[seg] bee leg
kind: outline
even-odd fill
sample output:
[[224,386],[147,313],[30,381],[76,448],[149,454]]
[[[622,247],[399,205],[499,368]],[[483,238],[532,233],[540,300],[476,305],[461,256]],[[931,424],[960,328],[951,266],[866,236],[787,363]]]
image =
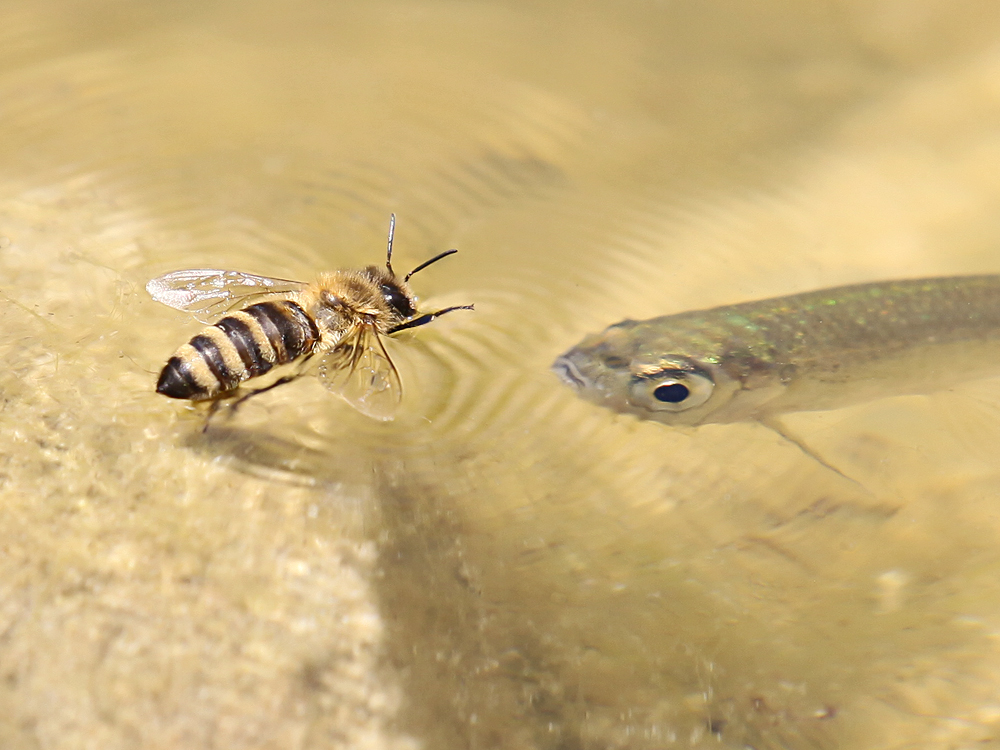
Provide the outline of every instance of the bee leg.
[[413,328],[428,324],[437,318],[447,313],[458,310],[473,310],[475,305],[466,305],[462,306],[456,306],[450,307],[431,313],[424,314],[418,317],[405,322],[389,330],[388,333],[391,334],[404,330]]
[[250,398],[271,390],[277,387],[291,382],[301,376],[305,371],[307,365],[313,355],[309,354],[302,359],[300,363],[292,374],[282,377],[265,387],[253,390],[241,397],[231,404],[230,409],[230,414],[234,415],[238,407]]
[[221,399],[216,398],[211,402],[202,430],[202,434],[204,434],[208,431],[209,424],[212,418],[217,412],[221,405]]
[[291,382],[299,377],[299,373],[282,377],[269,385],[262,388],[252,390],[232,403],[229,408],[231,414],[235,414],[237,408],[249,399],[253,397],[271,390],[277,387]]

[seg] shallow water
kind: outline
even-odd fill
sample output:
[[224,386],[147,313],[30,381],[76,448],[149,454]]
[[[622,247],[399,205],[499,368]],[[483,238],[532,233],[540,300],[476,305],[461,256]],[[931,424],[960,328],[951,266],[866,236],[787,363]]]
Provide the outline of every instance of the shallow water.
[[[0,342],[7,366],[0,376],[0,747],[373,748],[986,747],[999,742],[998,383],[945,382],[934,396],[891,398],[835,412],[793,415],[786,423],[842,477],[756,424],[675,429],[625,418],[578,400],[547,370],[553,358],[584,335],[614,322],[858,281],[1000,270],[999,11],[992,4],[927,2],[685,3],[53,3],[10,0],[0,5]],[[427,307],[475,302],[475,313],[452,315],[389,343],[406,385],[403,414],[387,425],[363,418],[308,378],[269,393],[201,433],[202,417],[152,392],[158,367],[199,324],[147,298],[144,281],[169,269],[216,266],[306,280],[322,269],[381,262],[389,212],[398,214],[395,254],[400,269],[453,245],[462,252],[413,279]]]

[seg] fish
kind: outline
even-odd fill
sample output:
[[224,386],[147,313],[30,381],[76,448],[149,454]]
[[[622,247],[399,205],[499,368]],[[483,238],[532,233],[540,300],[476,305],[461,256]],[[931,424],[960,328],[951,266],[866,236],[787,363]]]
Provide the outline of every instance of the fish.
[[691,426],[757,421],[789,437],[777,424],[783,415],[795,412],[830,410],[895,395],[933,393],[963,382],[1000,375],[1000,274],[885,281],[844,286],[639,320],[624,320],[582,340],[555,360],[552,368],[559,378],[584,398],[615,411],[668,424]]

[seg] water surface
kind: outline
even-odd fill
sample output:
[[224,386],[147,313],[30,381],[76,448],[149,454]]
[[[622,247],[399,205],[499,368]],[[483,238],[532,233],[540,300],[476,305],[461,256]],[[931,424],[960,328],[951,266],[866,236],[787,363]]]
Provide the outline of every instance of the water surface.
[[[780,2],[511,3],[54,3],[9,0],[0,6],[0,292],[3,428],[0,432],[0,744],[4,747],[371,748],[956,747],[996,743],[999,729],[997,383],[984,382],[789,419],[789,426],[851,482],[755,424],[673,429],[616,415],[577,399],[547,371],[553,357],[588,333],[618,321],[874,279],[999,271],[1000,13],[989,3],[839,2],[810,7]],[[389,212],[396,212],[399,268],[454,245],[461,254],[413,279],[427,307],[476,302],[475,314],[449,316],[390,344],[407,389],[402,415],[387,425],[363,418],[308,379],[272,392],[202,434],[200,417],[152,392],[159,367],[199,324],[146,298],[144,281],[169,269],[212,266],[307,280],[319,270],[381,262]]]

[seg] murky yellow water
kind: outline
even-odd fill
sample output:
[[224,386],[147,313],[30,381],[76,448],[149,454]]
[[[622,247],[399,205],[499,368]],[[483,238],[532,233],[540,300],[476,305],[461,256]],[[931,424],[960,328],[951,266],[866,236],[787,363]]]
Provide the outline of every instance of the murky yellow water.
[[[619,416],[578,400],[547,371],[552,358],[587,333],[617,321],[845,283],[906,276],[1000,271],[1000,9],[990,2],[589,2],[563,3],[55,2],[12,0],[0,4],[0,425],[0,748],[626,748],[703,747],[945,748],[1000,745],[999,384],[942,383],[942,393],[789,418],[788,425],[852,483],[756,424],[672,429]],[[462,253],[413,280],[427,306],[476,302],[476,313],[450,316],[390,344],[407,389],[402,415],[387,425],[364,419],[309,378],[259,397],[203,434],[198,415],[153,393],[156,371],[199,324],[147,299],[144,281],[167,270],[201,265],[309,280],[318,270],[381,262],[389,213],[395,211],[400,269],[453,245]]]

